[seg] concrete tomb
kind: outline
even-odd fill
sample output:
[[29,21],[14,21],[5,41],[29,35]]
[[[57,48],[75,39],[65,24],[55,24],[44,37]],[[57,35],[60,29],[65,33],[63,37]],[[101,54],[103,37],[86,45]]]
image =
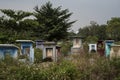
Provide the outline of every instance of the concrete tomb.
[[55,45],[57,44],[54,42],[44,42],[43,45],[43,59],[47,58],[51,58],[53,61],[57,61],[59,56],[60,56],[60,47]]
[[104,56],[105,55],[104,42],[101,40],[100,39],[97,43],[97,53],[101,55],[99,56]]
[[97,44],[89,44],[89,52],[97,52]]
[[22,54],[20,55],[27,55],[30,62],[33,63],[34,61],[34,54],[33,41],[31,40],[16,40],[17,43],[18,41],[21,45],[21,50]]
[[42,40],[37,40],[35,41],[36,45],[36,48],[43,49],[43,45],[44,41]]
[[112,45],[111,48],[110,54],[110,58],[116,57],[114,58],[120,57],[120,45]]
[[105,53],[106,57],[110,56],[110,54],[111,46],[114,44],[114,40],[105,40]]
[[79,54],[81,49],[83,48],[82,43],[82,41],[83,37],[75,36],[70,38],[72,39],[73,42],[73,45],[71,49],[71,53],[74,54]]
[[18,56],[18,49],[20,49],[16,46],[12,44],[0,44],[0,59],[4,59],[6,55],[8,55],[14,58],[17,58]]

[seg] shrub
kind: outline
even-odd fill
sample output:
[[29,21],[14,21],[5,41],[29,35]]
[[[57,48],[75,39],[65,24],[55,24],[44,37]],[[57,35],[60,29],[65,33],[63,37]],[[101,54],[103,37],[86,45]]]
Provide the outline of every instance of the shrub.
[[39,63],[42,62],[42,50],[40,49],[35,49],[35,54],[34,52],[35,59],[35,63]]

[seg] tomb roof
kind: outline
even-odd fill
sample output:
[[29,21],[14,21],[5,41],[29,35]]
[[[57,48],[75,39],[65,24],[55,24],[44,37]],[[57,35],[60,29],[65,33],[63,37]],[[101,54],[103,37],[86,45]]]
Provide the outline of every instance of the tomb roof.
[[30,40],[16,40],[16,42],[25,42],[28,43],[26,42],[34,43],[34,41]]
[[105,42],[114,42],[114,40],[105,40]]
[[7,47],[18,48],[16,49],[20,48],[16,46],[17,45],[11,44],[0,44],[0,47]]

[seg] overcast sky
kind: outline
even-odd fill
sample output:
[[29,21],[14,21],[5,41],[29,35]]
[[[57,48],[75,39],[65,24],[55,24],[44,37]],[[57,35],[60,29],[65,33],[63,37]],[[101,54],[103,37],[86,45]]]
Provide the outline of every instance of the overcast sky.
[[19,10],[30,11],[34,11],[33,9],[37,4],[39,7],[49,1],[54,4],[52,5],[55,7],[62,6],[62,9],[69,9],[70,12],[73,12],[73,14],[70,19],[72,20],[70,21],[74,20],[78,20],[77,22],[73,24],[72,29],[76,31],[81,27],[83,27],[90,24],[90,21],[95,21],[99,24],[105,24],[108,19],[109,21],[111,17],[120,17],[120,0],[0,0],[0,9],[12,9]]

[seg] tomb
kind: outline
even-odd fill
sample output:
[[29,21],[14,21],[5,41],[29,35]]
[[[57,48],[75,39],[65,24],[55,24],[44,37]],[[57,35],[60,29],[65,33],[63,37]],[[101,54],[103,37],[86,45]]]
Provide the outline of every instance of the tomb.
[[14,58],[17,58],[18,56],[18,49],[20,49],[16,46],[12,44],[0,44],[0,59],[4,59],[6,55],[8,55]]
[[56,49],[56,43],[54,42],[44,42],[43,45],[44,45],[43,50],[43,59],[50,58],[54,61],[57,61],[58,53],[59,55],[59,48],[57,47]]
[[37,40],[35,41],[36,43],[36,48],[43,49],[43,45],[44,41],[42,40]]
[[21,45],[21,55],[27,55],[28,58],[31,63],[35,62],[34,61],[34,54],[33,41],[31,40],[16,40],[17,43],[18,41]]
[[114,40],[105,40],[105,53],[106,57],[110,56],[110,54],[111,46],[114,44]]
[[104,56],[105,49],[104,48],[104,42],[101,40],[100,39],[97,43],[97,53],[101,55],[99,56]]
[[74,54],[80,54],[80,50],[83,48],[82,43],[82,41],[83,37],[75,36],[70,38],[72,39],[73,42],[73,45],[71,49],[71,53]]
[[97,52],[97,44],[89,44],[89,50],[90,54],[92,52]]
[[110,58],[116,57],[114,58],[120,57],[120,45],[111,45]]

